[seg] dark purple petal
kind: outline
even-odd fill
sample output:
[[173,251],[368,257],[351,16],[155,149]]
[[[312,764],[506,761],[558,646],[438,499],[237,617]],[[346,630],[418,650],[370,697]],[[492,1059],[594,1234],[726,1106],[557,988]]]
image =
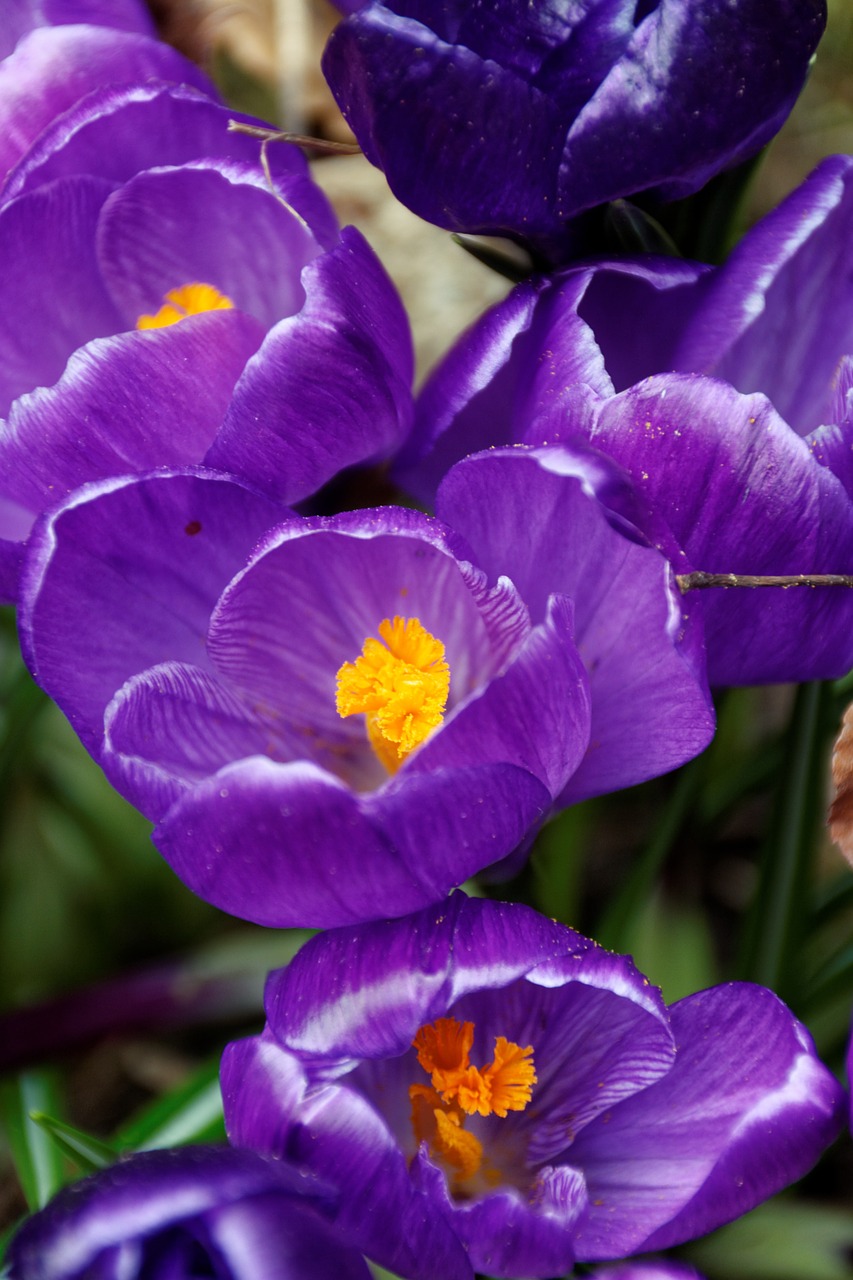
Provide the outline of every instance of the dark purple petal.
[[424,1156],[419,1156],[413,1171],[416,1182],[418,1174],[434,1186],[432,1198],[435,1203],[442,1194],[454,1229],[463,1243],[477,1272],[496,1277],[550,1277],[570,1271],[574,1264],[574,1238],[578,1222],[584,1218],[587,1202],[585,1183],[581,1173],[563,1166],[559,1169],[545,1168],[538,1175],[533,1196],[529,1199],[515,1188],[498,1187],[487,1196],[465,1202],[451,1201],[443,1174]]
[[[261,141],[228,129],[229,120],[260,123],[225,108],[190,86],[148,82],[137,84],[96,88],[53,121],[8,175],[2,191],[4,201],[59,177],[88,174],[123,183],[144,169],[185,164],[206,157],[259,168]],[[337,239],[337,223],[327,199],[311,179],[303,153],[293,144],[277,144],[268,148],[268,162],[275,189],[306,219],[322,244],[333,245]]]
[[672,353],[679,328],[698,306],[702,295],[698,285],[707,268],[673,260],[639,260],[598,264],[523,283],[489,311],[456,344],[426,382],[417,399],[414,428],[409,445],[402,452],[397,469],[400,481],[422,500],[431,502],[440,479],[455,461],[482,449],[523,440],[531,422],[543,416],[556,422],[577,412],[577,390],[584,386],[605,397],[651,373],[674,368]]
[[133,328],[141,315],[157,313],[169,291],[194,281],[213,285],[239,309],[255,317],[266,328],[299,310],[305,300],[299,277],[303,268],[320,250],[308,226],[282,204],[264,184],[262,174],[236,166],[207,167],[200,165],[146,172],[131,179],[106,202],[99,229],[98,254],[103,277],[124,320],[124,328]]
[[438,513],[470,542],[477,559],[492,577],[506,573],[518,587],[535,621],[543,616],[549,593],[559,592],[573,601],[575,614],[575,639],[589,675],[592,715],[589,750],[559,800],[560,804],[635,783],[675,767],[705,748],[714,730],[714,716],[705,679],[703,636],[696,616],[684,609],[667,561],[656,551],[613,529],[607,508],[595,500],[595,491],[609,492],[606,460],[557,447],[537,450],[493,450],[459,463],[444,480],[438,498]]
[[794,104],[827,18],[823,0],[783,0],[769,10],[763,0],[744,0],[735,7],[715,0],[661,0],[638,26],[628,47],[571,125],[561,163],[558,211],[564,218],[611,199],[655,187],[665,199],[679,198],[699,189],[712,175],[758,151],[778,130]]
[[85,1277],[127,1277],[152,1274],[145,1265],[146,1257],[157,1269],[156,1276],[189,1275],[189,1270],[163,1271],[160,1266],[185,1257],[190,1264],[201,1256],[209,1267],[213,1256],[229,1280],[266,1280],[273,1274],[285,1280],[334,1280],[368,1280],[364,1261],[338,1237],[315,1210],[334,1211],[326,1189],[292,1167],[228,1148],[186,1148],[143,1153],[120,1162],[62,1191],[45,1209],[28,1220],[9,1246],[10,1274],[18,1280],[81,1280]]
[[209,465],[238,472],[285,502],[296,502],[312,493],[344,467],[389,455],[400,445],[411,425],[412,350],[407,318],[390,280],[360,234],[349,227],[338,246],[310,263],[301,276],[306,299],[301,311],[274,327],[238,384],[223,429],[206,458]]
[[207,667],[205,644],[210,611],[220,593],[264,531],[288,512],[228,478],[199,474],[177,474],[99,482],[78,490],[66,504],[36,525],[22,582],[19,622],[22,646],[34,676],[60,705],[90,750],[97,753],[101,739],[104,710],[117,689],[130,677],[162,660],[183,661]]
[[432,1280],[437,1274],[450,1280],[471,1280],[473,1272],[464,1249],[431,1199],[417,1189],[409,1179],[405,1158],[382,1120],[356,1092],[331,1084],[314,1087],[306,1097],[306,1079],[295,1058],[264,1037],[228,1045],[223,1058],[222,1087],[229,1135],[233,1143],[304,1164],[334,1185],[348,1188],[334,1221],[356,1245],[381,1264],[412,1280]]
[[90,177],[57,182],[0,210],[0,412],[5,416],[12,401],[22,393],[53,384],[61,375],[71,352],[91,339],[109,334],[125,327],[100,278],[95,253],[95,232],[101,207],[110,190],[108,184]]
[[[743,396],[714,379],[674,375],[652,378],[602,404],[591,441],[628,469],[641,493],[668,523],[694,569],[746,574],[850,573],[853,569],[853,506],[839,481],[815,460],[806,444],[792,433],[763,396]],[[853,602],[847,592],[812,588],[789,591],[706,591],[702,600],[711,684],[736,684],[828,678],[845,674],[853,662]]]
[[286,968],[273,972],[268,979],[265,1000],[270,1033],[286,1046],[309,1059],[379,1059],[406,1053],[419,1026],[444,1015],[454,1002],[468,994],[505,987],[543,965],[571,957],[579,968],[586,968],[586,957],[600,950],[590,941],[520,905],[470,899],[461,893],[408,919],[367,924],[356,930],[334,930],[310,940]]
[[164,465],[181,466],[199,460],[221,424],[235,384],[245,364],[263,337],[257,322],[237,310],[205,313],[174,326],[95,339],[72,355],[59,381],[50,388],[39,388],[14,402],[0,437],[0,491],[35,514],[87,481]]
[[479,765],[424,774],[403,773],[377,793],[359,797],[336,777],[304,761],[284,765],[257,755],[227,767],[202,782],[171,807],[153,833],[156,846],[178,874],[200,896],[233,914],[273,927],[331,927],[375,918],[376,914],[400,915],[438,900],[477,871],[509,853],[546,814],[550,795],[538,779],[510,764]]
[[743,392],[763,391],[798,434],[805,435],[820,424],[837,420],[827,416],[839,361],[853,350],[853,303],[847,283],[853,270],[853,159],[841,156],[826,159],[782,204],[748,232],[723,266],[710,278],[707,296],[681,337],[673,368],[715,374]]
[[590,1216],[578,1234],[578,1257],[585,1260],[603,1259],[643,1250],[666,1247],[707,1232],[740,1215],[806,1172],[840,1129],[843,1090],[815,1057],[809,1035],[772,992],[743,984],[729,984],[683,1000],[672,1008],[673,1029],[679,1050],[668,1076],[591,1122],[569,1150],[570,1161],[584,1170],[589,1191]]
[[95,26],[64,26],[35,30],[20,40],[13,53],[0,63],[0,173],[5,174],[22,156],[49,122],[98,85],[125,84],[153,79],[190,85],[213,97],[217,96],[209,80],[190,62],[163,42],[142,35]]
[[335,28],[323,58],[323,70],[341,109],[370,161],[384,170],[392,190],[412,211],[444,228],[499,234],[534,234],[550,230],[555,220],[556,176],[565,128],[557,104],[512,70],[459,44],[448,44],[420,22],[399,15],[380,4],[370,4]]

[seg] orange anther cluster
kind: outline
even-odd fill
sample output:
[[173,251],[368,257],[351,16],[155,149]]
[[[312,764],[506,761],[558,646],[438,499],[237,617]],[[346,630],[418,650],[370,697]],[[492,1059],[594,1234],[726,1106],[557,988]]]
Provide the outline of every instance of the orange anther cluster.
[[154,314],[141,314],[137,320],[136,329],[143,330],[169,326],[195,315],[215,310],[231,309],[234,305],[232,301],[213,286],[206,283],[189,283],[166,292],[164,305]]
[[502,1037],[496,1038],[493,1062],[481,1069],[471,1064],[469,1057],[474,1037],[474,1023],[442,1018],[420,1028],[413,1042],[419,1063],[430,1076],[430,1086],[415,1084],[409,1088],[414,1133],[418,1143],[426,1140],[432,1152],[453,1170],[457,1183],[472,1177],[482,1169],[483,1149],[478,1138],[464,1129],[464,1116],[472,1114],[506,1116],[508,1111],[523,1111],[531,1099],[533,1086],[537,1080],[532,1056],[533,1046],[522,1047]]
[[428,632],[417,619],[395,616],[393,621],[385,618],[378,627],[381,640],[371,636],[365,640],[362,653],[355,661],[344,663],[337,673],[336,708],[341,717],[366,713],[368,738],[382,764],[393,773],[442,721],[449,691],[450,675],[443,644]]

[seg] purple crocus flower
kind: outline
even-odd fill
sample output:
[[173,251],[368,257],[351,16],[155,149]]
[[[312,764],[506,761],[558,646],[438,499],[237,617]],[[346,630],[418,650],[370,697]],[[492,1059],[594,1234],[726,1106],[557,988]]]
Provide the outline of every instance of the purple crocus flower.
[[[751,574],[851,572],[852,419],[846,400],[853,382],[853,317],[846,289],[853,232],[853,160],[827,161],[789,200],[748,234],[725,266],[714,272],[702,265],[651,260],[595,263],[521,285],[459,342],[423,389],[411,441],[400,463],[400,478],[425,501],[431,501],[442,476],[458,458],[491,445],[581,438],[610,455],[628,471],[659,522],[642,526],[679,568]],[[711,682],[729,684],[839,676],[853,664],[853,614],[847,592],[818,591],[704,593]]]
[[631,963],[526,908],[459,896],[408,919],[332,931],[310,940],[290,965],[267,979],[265,1032],[227,1047],[221,1068],[227,1127],[234,1144],[297,1162],[340,1189],[337,1222],[370,1257],[408,1278],[461,1273],[451,1248],[455,1239],[474,1270],[498,1277],[563,1275],[576,1261],[602,1261],[677,1244],[732,1220],[807,1171],[840,1129],[844,1091],[816,1057],[809,1034],[772,992],[749,984],[727,984],[684,999],[669,1008]]
[[331,1228],[325,1217],[333,1207],[327,1189],[286,1165],[227,1148],[187,1148],[153,1151],[131,1157],[61,1191],[47,1207],[26,1222],[10,1244],[7,1260],[10,1280],[177,1280],[208,1276],[226,1280],[369,1280],[370,1273],[362,1257]]
[[412,354],[408,326],[399,298],[374,254],[354,228],[338,231],[327,201],[309,179],[304,158],[293,146],[270,150],[270,179],[260,165],[258,141],[228,132],[229,112],[192,89],[148,83],[97,91],[59,116],[7,177],[5,205],[0,210],[0,415],[0,598],[15,597],[21,546],[38,511],[87,480],[160,466],[199,462],[236,471],[287,503],[307,497],[344,467],[386,456],[398,445],[410,425]]
[[370,161],[383,169],[397,198],[424,218],[448,229],[509,235],[529,242],[558,242],[570,217],[615,198],[643,191],[666,201],[697,191],[711,176],[753,154],[777,132],[797,97],[827,17],[823,0],[785,0],[770,7],[762,0],[746,0],[733,6],[724,0],[598,0],[585,4],[529,5],[516,0],[471,4],[437,0],[370,0],[348,16],[331,35],[322,66],[342,110]]
[[625,481],[600,457],[560,450],[467,464],[446,506],[480,511],[483,532],[477,558],[450,527],[413,511],[387,508],[302,520],[226,477],[182,472],[91,484],[35,527],[23,580],[19,617],[22,646],[35,677],[59,704],[115,786],[156,823],[155,844],[193,891],[235,914],[269,925],[332,925],[404,913],[441,898],[471,875],[516,851],[555,807],[671,769],[706,746],[713,731],[700,628],[683,610],[666,559],[633,533],[615,498]]

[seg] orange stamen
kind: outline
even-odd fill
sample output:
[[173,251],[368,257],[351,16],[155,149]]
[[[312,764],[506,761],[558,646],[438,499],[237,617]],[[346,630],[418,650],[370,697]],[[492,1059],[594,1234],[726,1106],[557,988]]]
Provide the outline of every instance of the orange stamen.
[[449,691],[450,672],[444,654],[444,645],[427,631],[418,619],[395,616],[393,620],[383,619],[378,628],[381,640],[369,636],[364,642],[362,654],[353,662],[343,663],[337,674],[336,708],[341,717],[365,713],[369,742],[383,764],[392,774],[442,721]]
[[418,1143],[426,1141],[432,1153],[455,1171],[456,1180],[471,1178],[482,1169],[483,1151],[481,1141],[464,1129],[464,1115],[496,1116],[504,1119],[509,1111],[523,1111],[531,1099],[533,1085],[537,1082],[531,1046],[522,1047],[502,1037],[496,1037],[493,1062],[481,1069],[471,1064],[469,1057],[474,1037],[474,1024],[450,1018],[441,1018],[420,1028],[413,1041],[419,1064],[430,1076],[430,1085],[413,1084],[409,1090],[414,1135]]
[[189,283],[166,292],[164,305],[154,314],[141,314],[135,324],[138,330],[166,327],[186,319],[191,316],[215,310],[233,309],[233,302],[213,286],[206,283]]

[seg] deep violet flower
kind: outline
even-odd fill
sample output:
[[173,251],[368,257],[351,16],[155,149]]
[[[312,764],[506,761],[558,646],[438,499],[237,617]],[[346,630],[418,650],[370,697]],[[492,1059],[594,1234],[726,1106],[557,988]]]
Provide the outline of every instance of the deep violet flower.
[[[593,263],[521,285],[464,336],[429,380],[419,399],[413,435],[399,466],[402,482],[429,503],[443,475],[458,458],[491,445],[582,437],[618,460],[672,533],[674,547],[650,528],[651,539],[693,569],[756,574],[850,572],[853,420],[847,401],[853,382],[853,317],[847,287],[853,231],[853,160],[839,157],[824,163],[800,189],[747,235],[724,267],[713,271],[698,264],[650,260]],[[828,677],[843,674],[853,662],[853,618],[848,592],[737,592],[704,594],[710,679],[720,684]],[[670,370],[715,377],[670,376]]]
[[209,1276],[224,1280],[369,1280],[369,1271],[362,1257],[338,1235],[325,1218],[333,1206],[327,1188],[284,1164],[226,1148],[188,1147],[153,1151],[131,1157],[63,1190],[41,1211],[28,1220],[10,1244],[7,1260],[10,1280],[178,1280]]
[[[625,483],[604,460],[578,452],[556,450],[465,465],[455,499],[483,513],[482,562],[450,528],[417,512],[386,508],[301,520],[225,477],[176,473],[92,484],[36,525],[24,574],[18,619],[22,646],[33,674],[60,706],[115,786],[157,824],[153,840],[193,891],[233,913],[270,925],[331,925],[404,913],[444,897],[451,888],[518,849],[555,807],[671,769],[706,746],[713,731],[700,628],[684,613],[665,558],[637,539],[613,495]],[[511,554],[517,583],[503,575]]]
[[0,598],[15,598],[21,541],[38,512],[89,479],[199,461],[236,471],[287,503],[306,497],[344,467],[387,455],[410,427],[412,354],[408,326],[399,298],[376,257],[353,227],[339,233],[328,203],[309,177],[303,155],[294,147],[270,148],[271,184],[261,165],[258,141],[228,131],[229,112],[190,88],[150,83],[97,91],[59,116],[8,176],[0,219],[0,415]]
[[[431,1243],[454,1235],[476,1271],[498,1277],[563,1275],[575,1261],[602,1261],[677,1244],[732,1220],[807,1171],[839,1130],[843,1105],[842,1088],[816,1057],[809,1034],[770,990],[748,984],[727,984],[687,998],[669,1008],[630,962],[521,906],[469,899],[461,895],[408,919],[328,932],[311,940],[288,967],[267,979],[265,1032],[227,1047],[221,1068],[226,1123],[232,1143],[303,1165],[341,1191],[336,1221],[368,1256],[406,1277],[441,1275]],[[406,1221],[406,1233],[391,1234],[395,1222]]]
[[588,4],[462,3],[445,0],[367,0],[334,30],[322,62],[326,78],[369,160],[384,171],[396,196],[422,217],[452,230],[505,234],[527,241],[556,241],[573,215],[616,198],[646,191],[666,201],[694,192],[716,173],[753,154],[775,134],[794,104],[827,17],[823,0],[785,0],[768,7],[764,0],[647,0],[594,0]]

